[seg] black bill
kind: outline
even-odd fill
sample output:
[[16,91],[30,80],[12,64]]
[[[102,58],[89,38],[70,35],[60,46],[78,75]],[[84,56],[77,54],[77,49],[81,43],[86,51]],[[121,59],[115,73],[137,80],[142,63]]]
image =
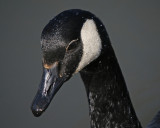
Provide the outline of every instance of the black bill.
[[40,85],[39,86],[38,92],[37,93],[34,99],[32,104],[31,109],[34,115],[35,116],[37,117],[41,115],[46,109],[50,103],[53,97],[60,88],[65,81],[67,79],[64,77],[60,77],[58,74],[58,68],[57,64],[55,64],[49,69],[43,68],[43,73]]

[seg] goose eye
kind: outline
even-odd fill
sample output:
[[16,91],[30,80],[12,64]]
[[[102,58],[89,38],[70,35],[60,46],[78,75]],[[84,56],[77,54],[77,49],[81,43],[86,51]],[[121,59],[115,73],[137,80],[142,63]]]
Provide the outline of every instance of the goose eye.
[[69,44],[66,49],[66,51],[70,51],[74,49],[78,46],[78,39],[74,40],[72,40]]

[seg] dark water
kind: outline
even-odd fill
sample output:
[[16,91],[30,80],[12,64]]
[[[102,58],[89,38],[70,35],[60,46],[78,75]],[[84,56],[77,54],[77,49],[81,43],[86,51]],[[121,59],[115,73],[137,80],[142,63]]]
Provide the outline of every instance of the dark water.
[[49,20],[63,10],[73,8],[79,8],[91,11],[97,15],[104,23],[107,29],[125,78],[128,86],[135,109],[142,124],[145,127],[160,108],[160,37],[160,1],[154,1],[145,0],[128,2],[124,1],[112,1],[112,2],[104,0],[98,1],[88,0],[86,3],[86,0],[77,1],[73,0],[44,0],[46,1],[38,0],[28,1],[18,0],[14,1],[2,0],[0,2],[0,72],[0,121],[0,127],[4,128],[8,128],[12,127],[17,128],[45,128],[43,127],[52,128],[89,128],[88,106],[84,87],[79,75],[77,75],[64,85],[54,99],[46,112],[39,118],[34,118],[30,110],[30,105],[37,90],[41,75],[41,64],[40,39],[40,35],[43,28]]

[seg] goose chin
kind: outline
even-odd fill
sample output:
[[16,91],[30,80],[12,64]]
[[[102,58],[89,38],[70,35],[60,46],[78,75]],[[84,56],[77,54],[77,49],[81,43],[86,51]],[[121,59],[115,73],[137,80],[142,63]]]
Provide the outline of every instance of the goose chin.
[[38,117],[46,110],[54,96],[63,84],[67,79],[67,77],[66,76],[62,76],[60,77],[57,72],[57,66],[52,67],[54,68],[48,69],[43,68],[43,73],[40,85],[39,84],[39,88],[35,97],[31,106],[32,114],[33,112],[34,116]]

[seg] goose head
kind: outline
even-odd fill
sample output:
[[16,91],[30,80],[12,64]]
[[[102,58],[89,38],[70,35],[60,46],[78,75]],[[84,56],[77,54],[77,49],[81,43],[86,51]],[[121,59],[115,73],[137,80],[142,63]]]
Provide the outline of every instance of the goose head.
[[45,27],[42,32],[41,39],[42,59],[43,73],[39,88],[31,107],[32,112],[36,116],[40,116],[46,109],[50,103],[52,99],[56,93],[64,83],[70,79],[74,74],[79,72],[89,65],[98,58],[102,54],[105,49],[107,42],[102,40],[108,37],[105,28],[100,20],[94,15],[87,11],[79,10],[76,9],[72,10],[68,10],[61,13],[52,19]]

